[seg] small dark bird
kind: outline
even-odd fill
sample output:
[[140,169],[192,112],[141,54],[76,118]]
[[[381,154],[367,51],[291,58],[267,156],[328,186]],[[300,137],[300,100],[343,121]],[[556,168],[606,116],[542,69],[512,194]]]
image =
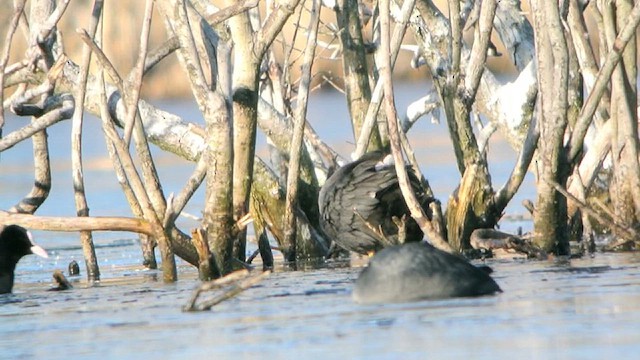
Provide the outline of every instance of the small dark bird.
[[14,281],[14,273],[16,265],[23,256],[31,254],[35,254],[45,258],[49,256],[43,248],[33,243],[31,234],[23,227],[16,225],[7,225],[0,229],[0,294],[11,293]]
[[[363,254],[369,254],[388,246],[406,242],[414,242],[422,240],[424,234],[411,216],[401,191],[392,158],[381,152],[371,152],[364,155],[359,159],[340,168],[327,179],[319,194],[320,223],[323,231],[341,248]],[[420,182],[409,166],[407,169],[410,183],[428,217],[428,206],[434,199],[426,195]]]
[[80,268],[78,263],[74,260],[72,260],[68,265],[68,270],[69,276],[79,276],[80,274]]
[[425,242],[402,244],[386,248],[377,253],[370,261],[368,266],[361,272],[356,282],[352,297],[356,302],[365,304],[380,303],[407,302],[428,299],[487,295],[502,291],[496,282],[490,277],[488,268],[477,268],[462,258],[442,251]]

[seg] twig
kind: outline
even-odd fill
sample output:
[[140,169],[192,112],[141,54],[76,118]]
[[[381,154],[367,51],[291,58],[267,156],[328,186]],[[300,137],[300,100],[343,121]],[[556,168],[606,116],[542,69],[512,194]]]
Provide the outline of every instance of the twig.
[[254,38],[252,42],[254,45],[254,51],[260,59],[276,37],[281,31],[285,23],[301,1],[302,0],[286,0],[282,2],[278,2],[274,4],[274,9],[268,16],[263,23],[263,26],[254,34]]
[[[369,106],[358,138],[354,157],[358,158],[363,155],[368,147],[370,137],[377,118],[378,113],[381,105],[383,96],[383,79],[379,78],[374,88]],[[400,23],[396,25],[391,42],[393,47],[390,54],[382,54],[382,56],[392,56],[391,65],[391,69],[395,64],[408,22],[415,4],[415,0],[408,0],[403,2],[401,13],[401,19]]]
[[134,122],[141,119],[136,119],[138,111],[138,101],[142,84],[142,80],[144,73],[144,66],[147,54],[147,49],[149,40],[149,36],[154,0],[147,0],[145,9],[145,13],[140,38],[140,45],[137,63],[131,73],[132,81],[128,82],[127,88],[132,90],[124,94],[127,104],[127,115],[125,119],[124,135],[123,136],[126,148],[129,146],[134,123]]
[[382,230],[382,226],[380,225],[377,227],[372,224],[368,221],[355,209],[354,208],[354,213],[364,224],[373,234],[377,236],[380,241],[381,241],[387,246],[395,245],[395,243],[388,238],[387,237]]
[[[144,218],[144,214],[140,202],[136,196],[129,181],[121,159],[118,155],[115,143],[106,135],[105,140],[108,152],[110,158],[119,183],[123,191],[129,205],[134,215],[139,218]],[[103,119],[102,124],[104,129],[106,123],[113,123],[109,113],[105,88],[104,75],[104,67],[100,66],[96,79],[97,85],[99,89],[99,106],[100,118]],[[143,262],[149,269],[157,269],[157,261],[155,255],[155,242],[153,238],[148,235],[144,235],[140,237],[143,256]]]
[[197,310],[195,304],[198,298],[202,292],[218,289],[237,281],[241,280],[249,275],[249,271],[245,269],[233,272],[221,278],[217,279],[207,282],[202,283],[199,287],[195,289],[187,303],[183,308],[183,311],[193,311]]
[[[134,130],[133,134],[137,152],[141,160],[142,169],[146,182],[146,187],[135,169],[135,165],[127,148],[115,129],[113,124],[103,110],[103,129],[106,135],[115,146],[118,156],[123,163],[123,167],[127,173],[127,177],[132,184],[132,188],[141,206],[145,219],[153,223],[159,230],[163,229],[160,219],[164,216],[166,203],[159,187],[159,182],[141,121],[137,117],[134,123]],[[111,63],[94,41],[83,29],[76,30],[82,39],[96,55],[99,62],[112,78],[121,94],[125,94],[123,81]],[[159,242],[164,265],[163,272],[165,281],[169,282],[177,280],[177,275],[173,253],[167,233],[164,230],[155,235]]]
[[[495,16],[497,4],[497,0],[483,0],[480,6],[480,11],[479,20],[474,32],[474,40],[467,66],[466,76],[464,78],[466,96],[468,97],[467,101],[471,101],[475,98],[482,74],[485,68],[488,47],[490,43],[491,32],[493,27],[493,21]],[[453,31],[457,27],[453,27],[452,31],[452,36],[457,36]]]
[[[206,21],[212,26],[215,26],[230,18],[245,12],[250,9],[255,8],[258,4],[258,0],[243,0],[235,3],[223,9],[218,10],[206,17]],[[144,73],[147,72],[167,56],[171,54],[178,49],[179,45],[178,37],[174,35],[167,40],[161,45],[149,52],[144,65]],[[207,7],[212,5],[207,3]]]
[[205,229],[201,228],[192,229],[192,241],[198,253],[199,259],[198,269],[199,271],[199,276],[201,280],[211,280],[220,277],[220,271],[211,252],[208,244]]
[[232,237],[238,236],[239,233],[245,230],[245,229],[249,224],[253,222],[253,218],[250,212],[244,215],[236,221],[232,227],[231,231],[232,233]]
[[568,192],[561,186],[557,182],[550,180],[546,180],[549,184],[553,186],[555,189],[569,200],[573,202],[585,212],[594,218],[603,225],[607,225],[621,233],[626,237],[630,239],[638,239],[638,233],[632,228],[626,228],[622,226],[617,223],[621,219],[615,219],[614,214],[609,214],[614,220],[612,221],[605,218],[595,211],[590,207]]
[[[47,73],[46,79],[39,85],[33,88],[16,91],[12,97],[5,102],[4,106],[10,105],[12,111],[18,115],[27,116],[41,116],[48,111],[47,107],[50,108],[53,106],[49,106],[50,100],[48,94],[52,94],[60,74],[62,73],[67,58],[65,55],[61,55],[51,67]],[[41,106],[30,104],[29,103],[32,99],[39,96],[44,96],[45,100],[45,106]]]
[[[8,63],[9,59],[12,40],[18,25],[20,17],[23,12],[26,0],[23,0],[15,4],[14,14],[11,20],[5,39],[5,43],[0,60],[0,104],[4,104],[4,81],[5,69]],[[0,110],[0,138],[2,134],[2,129],[5,123],[4,116],[4,105]]]
[[208,168],[208,164],[204,156],[201,156],[196,165],[196,167],[178,196],[174,198],[171,202],[167,204],[165,215],[163,222],[163,227],[168,228],[173,227],[178,216],[182,211],[195,192],[203,182]]
[[[196,289],[193,295],[183,309],[183,311],[204,311],[209,310],[214,306],[224,301],[232,298],[255,285],[263,280],[271,274],[270,270],[265,271],[251,276],[249,271],[245,269],[230,274],[220,279],[207,283],[203,283],[200,287]],[[196,307],[196,301],[202,292],[213,290],[223,287],[230,284],[230,287],[212,299],[203,302]]]
[[95,42],[92,37],[88,34],[86,30],[82,29],[77,29],[76,31],[80,37],[83,42],[87,45],[96,56],[99,63],[104,69],[114,82],[121,94],[123,94],[124,83],[123,82],[117,71],[111,62],[106,56],[102,50]]
[[170,241],[167,235],[163,229],[162,224],[154,208],[141,178],[137,171],[130,153],[128,152],[118,134],[113,123],[108,116],[104,116],[108,113],[103,105],[102,107],[102,121],[104,134],[111,142],[114,145],[117,155],[122,163],[123,168],[131,185],[133,191],[140,204],[145,219],[150,222],[157,231],[151,235],[156,237],[160,245],[161,255],[163,259],[163,275],[165,281],[170,282],[177,280],[177,271],[175,265],[175,260],[170,245]]
[[493,202],[495,205],[496,212],[501,213],[505,208],[516,193],[524,180],[536,150],[540,134],[537,124],[537,120],[533,118],[530,123],[524,143],[520,151],[515,165],[508,179],[497,192],[493,195]]
[[409,105],[407,107],[401,123],[403,132],[407,132],[417,121],[418,119],[427,114],[432,113],[432,123],[439,123],[439,117],[438,110],[440,106],[439,100],[435,90],[431,90],[428,94],[419,99],[414,101]]
[[38,37],[37,42],[40,43],[44,42],[48,37],[56,26],[62,17],[70,1],[71,0],[62,0],[57,2],[56,8],[54,10],[49,16],[46,21],[41,24],[40,32],[38,33]]

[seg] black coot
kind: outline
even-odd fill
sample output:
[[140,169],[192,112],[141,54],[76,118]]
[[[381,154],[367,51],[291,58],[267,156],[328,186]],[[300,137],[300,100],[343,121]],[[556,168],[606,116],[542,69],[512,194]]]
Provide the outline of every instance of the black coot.
[[377,253],[370,261],[368,266],[363,270],[356,281],[352,296],[355,301],[362,304],[399,302],[407,302],[428,299],[485,295],[501,292],[500,288],[489,275],[489,271],[475,267],[464,259],[437,249],[425,242],[411,243],[386,248]]
[[14,281],[14,272],[16,265],[23,256],[31,254],[35,254],[46,258],[48,256],[45,250],[39,246],[34,244],[30,233],[23,227],[16,225],[7,225],[0,229],[0,294],[11,293]]
[[[319,205],[322,229],[337,245],[347,250],[365,254],[377,251],[385,247],[399,243],[397,221],[404,218],[406,231],[405,242],[414,242],[422,240],[424,234],[411,216],[400,189],[396,172],[391,157],[381,152],[371,152],[364,155],[359,159],[340,168],[327,179],[319,194]],[[408,166],[410,182],[422,206],[429,217],[428,206],[433,199],[425,194],[420,182]]]

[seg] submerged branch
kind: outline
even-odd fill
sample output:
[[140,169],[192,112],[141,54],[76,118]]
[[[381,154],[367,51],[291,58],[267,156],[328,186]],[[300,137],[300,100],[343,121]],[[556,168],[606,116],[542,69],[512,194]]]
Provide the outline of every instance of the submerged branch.
[[[187,312],[198,311],[204,311],[209,310],[214,306],[224,301],[232,298],[253,286],[263,280],[271,274],[270,270],[254,274],[245,269],[231,273],[225,277],[201,284],[194,292],[192,296],[182,310]],[[202,293],[206,291],[216,290],[224,287],[228,285],[230,286],[210,300],[204,301],[199,305],[195,304]]]

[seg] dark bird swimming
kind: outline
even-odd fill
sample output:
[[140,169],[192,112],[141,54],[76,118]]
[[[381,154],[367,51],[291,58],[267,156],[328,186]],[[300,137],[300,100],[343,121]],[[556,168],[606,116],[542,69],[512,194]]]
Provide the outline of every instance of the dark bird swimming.
[[46,258],[49,256],[44,249],[33,242],[31,234],[23,227],[16,225],[8,225],[0,228],[0,294],[11,293],[14,282],[14,272],[17,264],[22,257],[26,255],[33,254]]
[[479,268],[469,263],[465,259],[440,250],[425,242],[402,244],[386,248],[377,253],[370,261],[368,266],[363,269],[356,281],[352,296],[356,302],[365,304],[378,303],[407,302],[428,299],[477,296],[493,294],[501,291],[500,287],[491,277],[489,268]]

